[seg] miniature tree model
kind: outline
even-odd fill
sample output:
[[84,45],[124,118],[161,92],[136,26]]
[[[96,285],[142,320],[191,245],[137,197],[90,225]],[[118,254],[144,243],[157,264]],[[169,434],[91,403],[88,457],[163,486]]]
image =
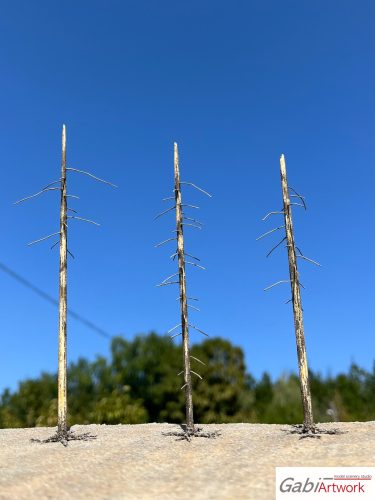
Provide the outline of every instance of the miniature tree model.
[[[261,235],[258,240],[278,230],[285,228],[285,237],[273,247],[267,255],[268,256],[285,241],[288,255],[289,269],[290,280],[280,280],[264,289],[268,290],[281,283],[290,283],[291,289],[291,298],[286,303],[292,302],[293,310],[298,362],[301,393],[304,421],[302,425],[295,426],[295,432],[301,433],[303,437],[313,437],[323,433],[336,433],[336,431],[329,431],[318,428],[314,425],[306,350],[303,320],[303,311],[301,301],[300,287],[303,286],[300,281],[297,264],[297,258],[301,258],[318,266],[322,266],[319,263],[306,257],[302,252],[295,244],[294,232],[292,218],[292,205],[303,207],[306,211],[306,205],[304,197],[288,185],[287,179],[285,159],[284,155],[280,156],[280,167],[283,207],[281,211],[269,212],[262,220],[267,220],[270,216],[277,215],[284,215],[284,225],[279,226]],[[291,202],[291,199],[296,199],[300,201]]]
[[[298,361],[304,419],[304,431],[309,432],[314,431],[313,413],[312,408],[308,369],[303,320],[303,314],[301,300],[299,275],[297,265],[297,260],[293,229],[291,204],[289,190],[287,181],[285,159],[281,154],[280,163],[281,183],[282,187],[283,205],[286,238],[288,254],[290,281],[293,309]],[[299,198],[303,201],[303,197]],[[293,196],[300,196],[296,194]]]
[[77,172],[88,176],[100,182],[116,187],[116,186],[95,176],[88,172],[72,168],[67,167],[66,156],[66,128],[63,124],[62,131],[62,145],[61,178],[45,186],[42,190],[35,194],[22,199],[15,203],[18,204],[45,193],[46,192],[60,190],[61,195],[60,202],[60,231],[51,234],[28,244],[31,245],[44,241],[54,236],[59,235],[59,240],[52,245],[51,249],[60,243],[59,291],[59,324],[58,347],[58,400],[57,433],[43,442],[60,442],[66,446],[69,440],[74,440],[91,439],[95,437],[88,434],[76,435],[69,430],[68,419],[67,392],[67,258],[69,254],[73,257],[68,248],[68,219],[74,219],[100,226],[94,221],[79,217],[76,210],[68,207],[67,198],[79,198],[75,195],[71,195],[67,193],[67,171]]
[[[156,245],[158,247],[170,241],[177,241],[177,248],[175,253],[170,256],[174,261],[177,256],[178,267],[178,271],[165,279],[159,286],[163,286],[179,284],[179,297],[181,322],[169,330],[168,333],[172,333],[176,329],[181,328],[181,332],[171,334],[171,338],[181,335],[183,348],[183,370],[177,375],[183,375],[184,379],[184,383],[181,388],[185,390],[186,424],[184,432],[179,432],[165,433],[169,435],[176,435],[189,440],[192,436],[207,437],[214,437],[218,434],[215,432],[204,432],[199,428],[194,425],[193,405],[192,382],[192,374],[202,379],[201,375],[191,369],[191,359],[199,363],[204,363],[190,354],[190,350],[189,327],[208,337],[206,333],[189,322],[188,316],[188,308],[198,309],[187,302],[190,300],[198,300],[195,298],[187,296],[186,279],[186,274],[185,270],[186,264],[193,266],[197,268],[204,269],[205,268],[196,262],[200,260],[185,251],[184,232],[184,227],[188,226],[199,229],[202,229],[202,223],[198,220],[186,215],[186,208],[192,208],[197,209],[197,206],[183,203],[182,198],[181,185],[189,185],[211,198],[211,195],[193,183],[180,181],[180,173],[178,147],[174,142],[174,196],[162,199],[165,201],[174,199],[176,204],[156,216],[158,218],[174,210],[176,214],[176,235]],[[194,260],[193,261],[184,259],[187,256]]]

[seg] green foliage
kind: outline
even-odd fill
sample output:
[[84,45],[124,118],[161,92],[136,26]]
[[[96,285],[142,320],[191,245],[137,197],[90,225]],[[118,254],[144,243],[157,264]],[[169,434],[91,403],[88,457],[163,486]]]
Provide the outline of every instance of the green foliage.
[[[163,420],[180,421],[180,414],[179,409],[183,401],[178,391],[178,380],[177,373],[181,370],[182,350],[170,341],[169,337],[161,336],[152,333],[146,336],[138,335],[130,342],[120,337],[115,338],[112,342],[111,350],[112,356],[112,378],[116,387],[126,385],[131,387],[131,393],[133,397],[142,400],[150,421],[158,421]],[[164,412],[168,405],[173,416]]]
[[[182,369],[182,349],[167,337],[151,333],[147,335],[138,335],[131,342],[119,337],[112,340],[110,360],[99,356],[93,363],[81,358],[69,366],[69,424],[103,423],[107,424],[157,422],[183,422],[185,413],[182,375],[177,375]],[[193,374],[193,391],[195,420],[200,423],[225,422],[298,423],[302,421],[302,412],[298,377],[294,375],[284,375],[274,382],[266,372],[257,383],[247,372],[242,349],[221,338],[213,338],[192,347],[191,365],[193,370],[203,377],[203,381]],[[375,419],[375,367],[371,374],[353,364],[348,373],[324,379],[318,374],[310,373],[314,412],[316,421],[346,421]],[[56,426],[57,402],[56,375],[42,373],[40,378],[22,381],[14,394],[5,389],[0,400],[0,427]]]
[[219,338],[208,339],[200,345],[195,345],[192,349],[192,356],[202,361],[204,365],[192,358],[192,369],[197,372],[203,377],[203,382],[198,378],[194,379],[193,387],[194,405],[196,420],[203,423],[220,422],[242,422],[248,420],[253,408],[254,396],[252,389],[252,380],[246,373],[246,369],[242,348],[232,346],[230,342]]

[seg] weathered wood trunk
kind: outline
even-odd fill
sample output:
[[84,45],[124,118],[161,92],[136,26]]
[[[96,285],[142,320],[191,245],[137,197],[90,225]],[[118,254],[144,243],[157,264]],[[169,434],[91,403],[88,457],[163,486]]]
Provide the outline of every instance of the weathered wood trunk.
[[281,154],[280,161],[280,166],[285,226],[288,253],[289,269],[291,288],[297,351],[299,368],[301,392],[304,417],[304,426],[308,431],[314,426],[313,417],[307,359],[305,342],[303,320],[303,314],[301,301],[299,277],[298,272],[293,229],[291,205],[287,180],[285,157]]
[[187,299],[186,286],[185,260],[183,226],[182,200],[180,180],[178,146],[174,142],[174,167],[175,189],[176,221],[178,266],[179,276],[180,310],[181,308],[181,322],[183,347],[184,378],[186,413],[186,423],[187,431],[194,431],[193,405],[190,360],[190,349]]
[[61,172],[61,196],[60,219],[60,259],[59,282],[59,329],[58,352],[58,434],[66,434],[68,430],[67,413],[67,200],[66,196],[67,192],[66,183],[66,128],[63,124],[62,135],[62,149]]

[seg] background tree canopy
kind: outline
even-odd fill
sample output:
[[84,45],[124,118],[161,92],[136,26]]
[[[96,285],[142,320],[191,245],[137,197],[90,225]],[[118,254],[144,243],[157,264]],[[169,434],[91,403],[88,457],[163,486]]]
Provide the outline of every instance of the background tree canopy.
[[[152,333],[137,336],[131,342],[119,336],[112,340],[110,360],[99,356],[93,363],[81,358],[69,366],[69,424],[108,423],[182,422],[184,417],[183,376],[178,374],[182,369],[182,350],[167,337]],[[292,374],[282,376],[274,382],[266,372],[258,382],[247,372],[242,349],[221,338],[212,338],[192,347],[192,369],[204,377],[202,382],[197,376],[194,380],[194,400],[195,420],[200,423],[229,422],[296,423],[302,421],[302,413],[298,377]],[[311,372],[311,383],[315,421],[362,421],[375,419],[375,367],[371,374],[353,364],[348,373],[326,378]],[[0,427],[56,426],[57,392],[56,375],[42,373],[39,378],[22,381],[14,394],[6,389],[0,397]]]

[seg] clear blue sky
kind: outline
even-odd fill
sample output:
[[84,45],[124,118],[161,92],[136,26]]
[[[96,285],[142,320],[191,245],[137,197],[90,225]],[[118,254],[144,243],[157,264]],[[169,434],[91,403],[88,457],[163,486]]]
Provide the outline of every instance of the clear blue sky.
[[[308,211],[295,210],[296,240],[306,255],[323,263],[322,269],[307,263],[300,264],[308,355],[311,368],[324,374],[345,371],[353,361],[370,370],[374,352],[374,54],[373,1],[348,0],[143,1],[15,0],[3,3],[0,24],[1,76],[0,85],[1,133],[0,262],[47,293],[57,298],[58,250],[45,243],[28,248],[29,241],[58,230],[58,195],[52,192],[17,208],[11,203],[59,177],[61,124],[67,123],[69,166],[94,172],[120,185],[118,191],[71,173],[69,180],[70,192],[82,198],[71,203],[84,216],[100,221],[100,229],[77,221],[70,226],[70,246],[77,259],[69,263],[69,307],[113,335],[121,334],[130,339],[138,332],[164,332],[179,321],[175,290],[155,288],[160,280],[174,272],[175,265],[167,259],[173,247],[154,249],[154,244],[168,237],[174,225],[173,216],[154,222],[152,217],[164,208],[160,198],[171,194],[173,178],[173,140],[180,144],[182,179],[194,182],[215,194],[211,201],[186,187],[184,199],[201,204],[199,218],[206,223],[204,231],[186,230],[187,248],[200,256],[208,271],[190,270],[188,287],[192,294],[200,297],[201,313],[192,313],[193,321],[214,336],[221,336],[244,348],[249,371],[258,377],[266,370],[274,376],[297,369],[291,306],[283,304],[289,297],[288,284],[263,292],[271,282],[289,277],[285,248],[266,260],[265,255],[279,235],[255,243],[255,238],[277,222],[260,222],[266,212],[280,208],[279,155],[285,152],[290,184],[307,197]],[[0,269],[0,388],[15,387],[19,380],[57,369],[57,309]],[[69,322],[69,360],[108,353],[109,342],[73,317]],[[193,333],[193,341],[202,341]]]

